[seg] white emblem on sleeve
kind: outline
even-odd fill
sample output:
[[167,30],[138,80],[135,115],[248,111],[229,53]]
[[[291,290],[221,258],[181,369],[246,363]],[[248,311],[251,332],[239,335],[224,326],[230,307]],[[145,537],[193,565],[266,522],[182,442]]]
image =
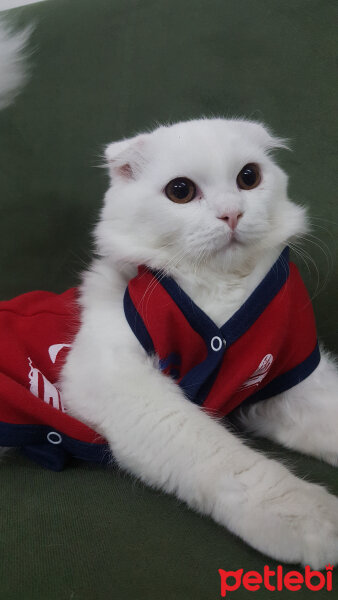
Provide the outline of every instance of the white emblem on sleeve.
[[[33,366],[32,360],[29,356],[28,359],[30,369],[28,374],[29,380],[29,388],[31,393],[36,397],[42,400],[46,403],[63,412],[67,412],[62,402],[60,393],[56,385],[51,383],[39,369]],[[55,363],[58,352],[64,347],[70,347],[70,344],[57,344],[49,347],[49,355],[53,363]]]
[[247,381],[245,381],[239,389],[239,391],[252,387],[257,386],[266,376],[272,364],[273,360],[273,354],[267,354],[261,361],[258,367],[255,371],[249,378]]

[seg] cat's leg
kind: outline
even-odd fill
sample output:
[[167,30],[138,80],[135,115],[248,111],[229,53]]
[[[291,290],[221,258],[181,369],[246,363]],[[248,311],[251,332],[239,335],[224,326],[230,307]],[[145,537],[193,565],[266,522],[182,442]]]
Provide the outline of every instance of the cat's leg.
[[108,440],[113,454],[119,465],[148,484],[173,494],[201,513],[207,514],[258,550],[280,561],[308,563],[314,568],[322,568],[328,563],[338,563],[338,500],[321,487],[302,480],[292,474],[281,464],[247,447],[218,421],[214,419],[184,397],[178,385],[155,368],[152,360],[131,344],[127,345],[127,335],[123,334],[123,344],[113,348],[111,343],[105,347],[86,335],[84,327],[71,351],[63,373],[63,398],[71,413],[94,427]]
[[334,360],[322,350],[320,364],[311,375],[296,386],[285,392],[268,400],[262,401],[237,411],[236,416],[245,429],[257,436],[265,437],[278,442],[287,447],[322,459],[335,466],[338,466],[338,370]]

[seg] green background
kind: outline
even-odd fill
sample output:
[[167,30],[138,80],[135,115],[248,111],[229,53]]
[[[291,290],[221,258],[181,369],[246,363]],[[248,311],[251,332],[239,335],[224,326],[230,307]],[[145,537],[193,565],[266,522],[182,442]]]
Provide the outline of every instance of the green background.
[[[7,13],[18,27],[34,21],[35,28],[30,45],[31,79],[13,106],[0,112],[0,300],[37,288],[59,292],[79,281],[79,273],[90,262],[92,243],[90,235],[108,180],[101,165],[103,144],[164,122],[202,116],[242,116],[266,122],[278,135],[289,138],[294,152],[280,151],[277,159],[290,175],[290,198],[309,207],[314,229],[303,245],[312,260],[296,257],[313,299],[320,336],[330,350],[338,351],[336,287],[337,283],[336,243],[338,214],[337,191],[337,2],[333,0],[50,0]],[[276,565],[206,518],[198,516],[176,500],[148,489],[121,472],[75,462],[62,473],[50,473],[22,458],[12,457],[1,464],[1,513],[0,600],[49,600],[134,599],[213,600],[220,597],[218,568],[262,571],[264,564]],[[325,484],[338,494],[337,471],[323,463],[288,452],[265,442],[255,442],[256,446],[292,461],[300,475]],[[232,593],[230,598],[249,598],[253,594],[244,590]],[[333,597],[326,592],[316,592],[316,598]],[[258,598],[268,598],[268,592],[261,590]],[[297,597],[308,598],[306,589]]]

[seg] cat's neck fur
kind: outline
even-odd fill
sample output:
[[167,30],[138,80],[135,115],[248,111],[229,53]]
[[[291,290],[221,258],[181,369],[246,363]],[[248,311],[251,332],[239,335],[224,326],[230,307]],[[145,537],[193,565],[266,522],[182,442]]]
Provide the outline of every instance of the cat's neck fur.
[[[276,261],[282,250],[282,246],[264,253],[260,256],[253,256],[235,270],[222,270],[210,265],[199,265],[197,270],[187,263],[181,264],[171,269],[169,274],[197,305],[219,326],[223,325],[246,300],[268,272]],[[124,292],[129,280],[135,276],[137,272],[136,267],[124,265],[124,268],[119,267],[107,257],[103,257],[95,262],[85,278],[86,283],[83,287],[85,305],[93,298],[97,303],[98,289],[104,292],[104,296],[117,298],[119,294]]]
[[[186,262],[171,268],[168,275],[173,278],[189,297],[220,327],[238,310],[259,284],[278,258],[285,244],[257,255],[253,254],[236,269],[222,269],[214,263],[210,264],[199,265],[197,269],[192,265]],[[115,300],[123,302],[122,297],[128,282],[137,274],[137,268],[130,263],[118,264],[110,258],[102,257],[93,261],[91,269],[84,274],[81,303],[84,307],[93,306],[101,296],[107,300]],[[151,268],[159,268],[158,265],[149,264]]]
[[247,260],[239,269],[220,272],[208,266],[200,266],[198,270],[194,270],[187,264],[182,264],[173,269],[171,275],[179,285],[202,310],[219,326],[223,325],[246,300],[268,272],[280,254],[282,248],[278,248],[262,255],[257,262],[257,256]]

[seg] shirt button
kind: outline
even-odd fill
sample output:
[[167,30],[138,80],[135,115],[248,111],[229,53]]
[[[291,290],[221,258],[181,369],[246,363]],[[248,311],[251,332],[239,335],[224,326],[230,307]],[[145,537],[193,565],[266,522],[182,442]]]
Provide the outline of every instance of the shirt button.
[[61,443],[62,441],[62,437],[58,432],[52,431],[47,434],[47,440],[52,444],[56,445]]
[[218,336],[214,336],[211,340],[211,347],[213,351],[217,352],[221,350],[223,342],[225,346],[225,340],[223,340],[219,337]]

